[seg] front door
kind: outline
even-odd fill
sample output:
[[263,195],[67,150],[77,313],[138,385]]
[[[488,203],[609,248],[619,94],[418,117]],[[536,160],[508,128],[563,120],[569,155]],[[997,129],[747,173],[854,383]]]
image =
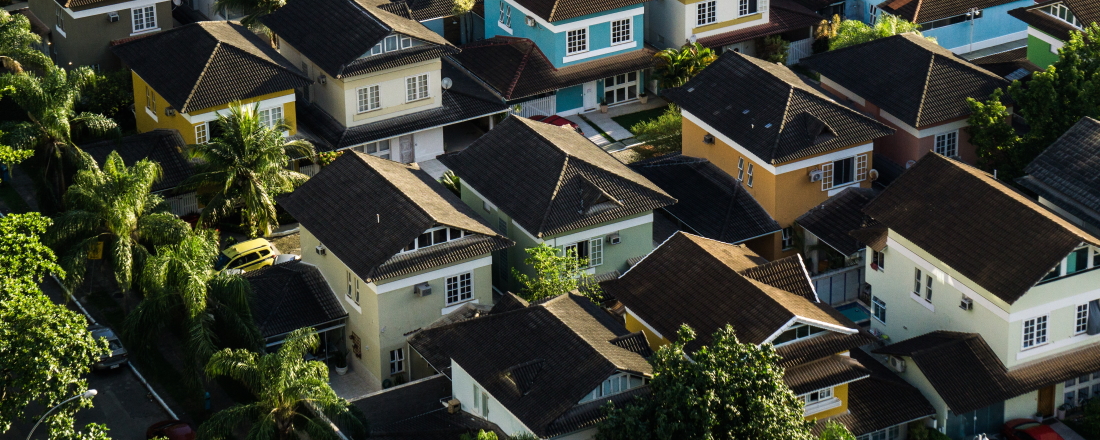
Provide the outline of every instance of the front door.
[[583,84],[583,105],[585,110],[592,110],[596,109],[597,105],[596,91],[597,85],[596,80]]
[[411,163],[415,162],[414,137],[412,134],[399,137],[400,153],[400,158],[402,163]]
[[1037,413],[1041,414],[1045,417],[1053,416],[1054,412],[1055,392],[1055,385],[1050,385],[1050,386],[1040,389],[1038,395]]

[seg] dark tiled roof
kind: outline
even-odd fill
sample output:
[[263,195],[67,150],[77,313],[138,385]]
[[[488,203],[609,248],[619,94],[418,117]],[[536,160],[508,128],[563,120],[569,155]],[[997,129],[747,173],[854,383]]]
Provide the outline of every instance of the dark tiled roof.
[[884,12],[895,15],[915,23],[925,23],[945,18],[966,14],[970,8],[976,8],[983,9],[1009,3],[1017,0],[971,0],[967,1],[961,0],[889,0],[879,4],[878,8]]
[[784,370],[784,381],[796,395],[802,395],[822,388],[856,381],[869,376],[869,370],[850,356],[834,354]]
[[648,46],[630,52],[589,61],[557,69],[533,42],[527,39],[498,36],[461,46],[462,52],[453,56],[461,64],[486,83],[490,85],[506,100],[514,100],[549,92],[618,74],[647,69],[654,66],[656,50]]
[[878,252],[882,252],[886,247],[888,235],[888,228],[876,223],[875,225],[861,228],[849,231],[849,234],[858,241]]
[[[379,7],[394,13],[391,8],[399,7],[407,11],[408,17],[418,21],[424,21],[437,18],[452,16],[453,4],[453,0],[389,0],[394,3],[380,5]],[[482,3],[482,0],[478,0],[477,3]]]
[[625,7],[644,3],[644,0],[515,0],[519,4],[548,22],[556,22]]
[[935,410],[919,390],[906,382],[862,350],[852,350],[850,355],[869,371],[871,377],[848,384],[848,412],[843,414],[818,421],[813,430],[814,435],[819,435],[828,420],[834,420],[846,426],[854,435],[859,436],[900,424],[920,419],[935,414]]
[[136,162],[142,159],[148,158],[160,164],[163,172],[163,178],[156,182],[151,189],[155,192],[171,189],[176,187],[193,174],[194,166],[185,155],[184,150],[186,144],[179,132],[173,129],[158,129],[149,132],[125,137],[118,140],[106,140],[94,143],[83,145],[82,149],[91,156],[101,167],[111,151],[117,151],[127,166],[132,166]]
[[285,334],[302,327],[313,327],[319,330],[321,325],[345,318],[347,314],[337,300],[335,295],[321,273],[315,266],[298,261],[294,261],[248,272],[243,275],[251,284],[253,293],[252,308],[253,317],[263,337],[267,338]]
[[[593,419],[577,417],[578,402],[612,374],[626,372],[647,376],[653,373],[651,366],[641,355],[613,344],[612,340],[630,333],[610,315],[584,297],[569,294],[557,297],[537,305],[502,313],[496,313],[446,326],[420,331],[409,338],[409,344],[438,370],[445,369],[453,362],[458,364],[512,414],[539,436],[547,437],[563,430],[562,426],[587,426]],[[600,417],[599,411],[586,411],[589,417]]]
[[1042,278],[1052,268],[1082,242],[1100,246],[1100,240],[1077,227],[989,175],[968,165],[932,153],[926,155],[863,209],[865,213],[1009,304],[1014,303]]
[[728,51],[682,87],[663,91],[665,97],[745,148],[768,164],[778,164],[855,145],[868,143],[876,138],[892,134],[894,130],[863,114],[841,104],[807,84],[787,67],[734,52]]
[[442,440],[458,440],[462,434],[475,433],[480,429],[499,431],[497,427],[467,413],[461,411],[450,415],[443,406],[443,400],[452,396],[452,383],[443,373],[430,377],[374,393],[352,401],[367,418],[370,431],[370,438],[395,439]]
[[452,88],[443,91],[442,106],[405,115],[389,118],[380,121],[349,127],[345,127],[316,104],[299,100],[297,110],[300,124],[321,139],[322,143],[316,147],[322,151],[336,150],[384,139],[388,139],[426,129],[450,124],[507,111],[508,106],[491,92],[480,85],[464,71],[445,60],[442,69],[443,77],[452,78]]
[[[994,89],[1007,87],[1009,82],[997,75],[960,58],[935,43],[912,33],[906,33],[803,58],[801,63],[879,107],[908,125],[918,128],[966,116],[971,114],[965,98],[987,99]],[[866,76],[868,69],[874,69],[885,74]]]
[[[483,255],[512,245],[512,241],[498,234],[456,196],[414,165],[410,166],[349,150],[288,196],[281,198],[279,203],[348,267],[367,282],[410,273]],[[406,253],[398,253],[426,230],[436,226],[446,226],[473,232],[471,236]]]
[[552,436],[563,435],[594,426],[607,418],[604,409],[609,401],[617,407],[622,408],[635,399],[648,397],[651,392],[651,388],[647,385],[611,396],[605,400],[595,400],[575,407],[567,411],[547,427],[546,436]]
[[817,25],[826,18],[801,4],[788,0],[773,0],[769,7],[769,21],[766,23],[699,39],[698,42],[703,46],[717,49],[723,46],[766,36],[773,35]]
[[699,235],[723,242],[736,243],[779,231],[779,225],[742,186],[738,181],[707,160],[674,154],[629,164],[629,167],[656,184],[677,199],[677,203],[663,209]]
[[807,362],[810,362],[823,357],[846,351],[853,351],[878,339],[862,329],[859,333],[851,334],[830,333],[804,340],[786,344],[776,347],[776,351],[782,359],[780,366],[784,368],[792,368]]
[[122,0],[56,0],[57,3],[63,7],[72,9],[76,11],[87,9],[98,6],[108,6],[114,4],[122,3]]
[[691,352],[710,344],[712,334],[727,324],[733,325],[739,340],[760,345],[795,318],[809,319],[826,324],[849,333],[858,333],[858,327],[827,305],[809,300],[805,297],[756,280],[746,275],[746,271],[760,265],[760,258],[742,246],[723,243],[679,231],[618,279],[601,284],[606,293],[622,303],[635,315],[667,339],[674,339],[681,324],[687,324],[695,330],[697,338],[685,347]]
[[1041,8],[1059,3],[1066,5],[1081,23],[1092,23],[1100,21],[1100,4],[1090,0],[1048,0],[1038,2],[1033,5],[1007,11],[1010,15],[1047,34],[1064,41],[1069,41],[1071,32],[1080,30],[1060,19],[1041,11]]
[[253,32],[235,22],[208,21],[190,24],[113,46],[112,51],[171,105],[183,114],[240,100],[302,87],[311,83],[310,79]]
[[464,150],[439,156],[441,162],[461,177],[463,184],[475,189],[529,232],[539,237],[550,236],[649,211],[675,203],[675,199],[581,135],[574,131],[512,115]]
[[971,59],[970,62],[1004,78],[1010,75],[1018,74],[1021,69],[1031,73],[1043,70],[1031,62],[1027,58],[1027,47],[1020,48],[1011,50],[979,58]]
[[875,189],[853,187],[844,190],[803,214],[796,221],[801,227],[817,236],[820,240],[844,255],[854,254],[864,247],[862,243],[855,239],[849,232],[862,227],[864,223],[863,207],[873,199],[876,193]]
[[493,307],[490,313],[503,313],[528,307],[530,303],[512,292],[505,292]]
[[790,256],[743,270],[742,275],[763,283],[803,297],[812,302],[818,301],[813,285],[807,275],[807,271],[801,258],[797,256]]
[[1017,182],[1050,200],[1061,208],[1089,223],[1100,228],[1100,121],[1085,116],[1034,159],[1024,170],[1029,175]]
[[[264,24],[270,28],[282,39],[331,76],[342,78],[440,57],[446,54],[457,52],[456,48],[439,35],[425,27],[416,20],[395,14],[385,9],[391,9],[389,0],[305,0],[291,2],[263,19]],[[411,37],[423,43],[428,47],[419,46],[378,56],[360,58],[387,36],[395,33]]]
[[615,338],[610,341],[613,344],[647,358],[653,355],[653,353],[643,332],[637,332]]

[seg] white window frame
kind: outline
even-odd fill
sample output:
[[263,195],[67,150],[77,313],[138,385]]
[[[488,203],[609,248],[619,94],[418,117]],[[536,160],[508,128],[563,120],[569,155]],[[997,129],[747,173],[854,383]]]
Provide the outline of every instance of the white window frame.
[[359,278],[349,270],[346,270],[347,278],[347,297],[353,301],[357,305],[359,304],[360,300],[361,287]]
[[633,41],[633,26],[632,28],[633,17],[629,17],[624,19],[612,21],[610,22],[611,30],[611,45],[616,45],[629,43]]
[[[566,55],[573,55],[588,52],[589,50],[589,39],[590,35],[588,27],[583,27],[581,28],[573,29],[566,32],[567,45],[566,46]],[[574,40],[574,38],[577,33],[583,34],[583,40]],[[573,45],[574,41],[582,45],[582,46],[574,50]]]
[[208,122],[202,122],[194,126],[195,142],[197,144],[203,144],[209,142],[209,127]]
[[702,26],[715,23],[717,20],[716,8],[717,2],[716,0],[710,0],[697,3],[696,10],[696,26]]
[[135,34],[153,31],[158,29],[156,11],[156,4],[132,8],[131,11],[131,16],[132,32]]
[[926,274],[925,277],[924,295],[923,297],[926,302],[931,303],[933,294],[933,278],[931,274]]
[[593,238],[567,244],[562,246],[562,255],[568,255],[569,250],[573,249],[575,254],[579,254],[578,248],[580,243],[587,242],[587,254],[584,258],[588,259],[588,264],[587,268],[593,268],[603,264],[603,242],[604,238],[602,237]]
[[427,99],[431,97],[429,83],[429,75],[425,73],[406,77],[405,78],[406,103]]
[[738,163],[738,173],[737,180],[739,181],[743,181],[744,173],[744,167],[745,161],[744,157],[740,157]]
[[786,250],[790,249],[794,247],[794,239],[795,235],[793,226],[788,227],[781,229],[781,241],[782,249]]
[[[886,303],[880,298],[876,296],[872,295],[872,317],[877,320],[882,324],[886,324],[887,315],[888,309]],[[879,316],[879,312],[881,309],[881,319]]]
[[877,22],[878,14],[878,10],[877,5],[873,3],[868,3],[868,21],[872,26]]
[[917,266],[914,273],[914,285],[913,294],[921,298],[923,292],[922,285],[924,278],[923,272],[921,268]]
[[867,154],[861,154],[856,156],[855,165],[855,182],[861,182],[867,180],[869,155]]
[[64,12],[62,8],[58,7],[55,14],[55,26],[61,31],[64,37],[65,24],[64,21]]
[[[280,104],[275,106],[258,110],[256,114],[261,124],[268,128],[273,128],[279,124],[280,122],[284,120],[283,115],[283,108]],[[278,118],[275,117],[275,113],[278,113]]]
[[[1049,342],[1049,315],[1043,315],[1024,320],[1022,324],[1022,333],[1021,350],[1027,350],[1044,345]],[[1029,332],[1029,326],[1031,327]],[[1029,339],[1029,333],[1031,334]]]
[[885,269],[884,265],[885,261],[885,256],[883,252],[879,252],[871,249],[872,253],[872,258],[871,262],[875,264],[878,268],[874,269],[883,273]]
[[401,373],[405,371],[404,367],[405,361],[404,351],[403,348],[399,348],[390,351],[390,375],[393,375]]
[[[639,387],[645,384],[645,378],[627,373],[619,373],[611,376],[599,385],[580,401],[583,402],[594,400],[622,393]],[[637,386],[632,386],[633,381]]]
[[[438,226],[429,229],[416,237],[411,244],[402,249],[399,253],[411,252],[456,240],[463,238],[472,234],[471,232],[457,228],[453,228],[446,226]],[[445,239],[438,242],[435,241],[434,232],[441,230],[445,230]],[[431,243],[421,246],[419,238],[424,235],[428,235]],[[457,234],[457,238],[451,236]]]
[[469,301],[473,299],[473,283],[472,272],[468,272],[445,278],[445,304],[449,306]]
[[359,114],[365,113],[376,110],[381,109],[380,90],[380,84],[373,84],[356,89],[357,103],[357,109]]
[[501,0],[500,7],[500,14],[498,18],[498,23],[504,27],[511,29],[511,18],[512,6]]
[[759,12],[759,1],[757,2],[757,11],[751,11],[750,7],[752,0],[738,0],[738,13],[737,18],[748,16]]
[[[815,403],[822,402],[834,398],[834,392],[833,387],[828,387],[812,391],[802,396],[805,400],[806,404],[809,405]],[[812,398],[815,394],[818,395],[816,399]]]
[[749,188],[753,187],[754,177],[754,165],[753,163],[749,163],[747,173],[747,178],[746,183]]
[[[1080,29],[1082,27],[1080,21],[1072,11],[1063,3],[1059,3],[1041,8],[1044,13]],[[1064,9],[1067,19],[1062,17],[1058,13]],[[1067,18],[1073,18],[1072,21]]]
[[947,132],[938,134],[934,136],[934,151],[939,154],[949,157],[958,157],[958,130],[957,130]]
[[1076,305],[1075,316],[1075,328],[1074,335],[1078,335],[1086,333],[1088,329],[1089,307],[1089,303]]

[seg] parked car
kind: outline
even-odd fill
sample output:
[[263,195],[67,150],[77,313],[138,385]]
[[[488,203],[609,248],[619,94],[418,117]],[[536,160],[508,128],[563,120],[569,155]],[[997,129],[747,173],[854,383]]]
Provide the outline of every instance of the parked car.
[[98,361],[93,364],[93,369],[98,370],[104,370],[115,369],[128,362],[128,351],[124,348],[116,334],[108,327],[98,324],[89,326],[89,330],[95,339],[103,338],[107,340],[111,353],[107,355],[103,355]]
[[553,125],[569,128],[583,135],[583,131],[579,125],[565,118],[555,115],[548,116],[542,115],[536,115],[529,118],[532,120],[538,121]]
[[196,440],[196,432],[193,426],[186,422],[178,420],[166,420],[158,422],[148,428],[146,434],[146,439],[163,438],[170,440]]
[[215,264],[215,270],[233,269],[239,269],[245,272],[272,265],[276,257],[279,253],[271,243],[265,239],[260,238],[242,242],[224,249]]
[[1043,424],[1032,419],[1016,419],[1006,422],[1001,432],[1007,440],[1065,440],[1055,430],[1048,425]]
[[292,254],[279,254],[275,259],[274,264],[278,265],[279,264],[288,263],[302,259],[300,255]]

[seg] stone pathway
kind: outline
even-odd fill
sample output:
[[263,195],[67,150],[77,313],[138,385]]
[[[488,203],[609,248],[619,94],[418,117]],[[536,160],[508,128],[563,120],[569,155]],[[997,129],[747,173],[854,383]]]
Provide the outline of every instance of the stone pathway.
[[1050,425],[1051,428],[1055,431],[1065,440],[1085,440],[1085,438],[1071,429],[1065,424],[1060,422],[1057,422]]

